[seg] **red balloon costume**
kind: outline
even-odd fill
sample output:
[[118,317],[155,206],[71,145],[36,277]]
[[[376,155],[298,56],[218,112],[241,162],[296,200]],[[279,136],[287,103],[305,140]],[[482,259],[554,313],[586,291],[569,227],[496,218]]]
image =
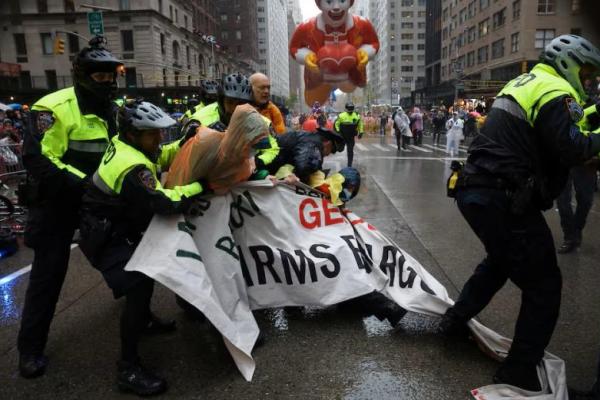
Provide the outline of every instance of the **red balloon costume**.
[[304,78],[305,82],[305,103],[310,106],[316,101],[323,103],[327,100],[332,89],[336,87],[347,93],[354,91],[356,87],[364,87],[366,83],[366,64],[377,54],[380,45],[377,35],[372,25],[368,20],[350,13],[349,9],[353,4],[355,0],[316,0],[317,5],[321,11],[319,15],[299,25],[294,32],[289,47],[291,56],[298,62],[305,66]]

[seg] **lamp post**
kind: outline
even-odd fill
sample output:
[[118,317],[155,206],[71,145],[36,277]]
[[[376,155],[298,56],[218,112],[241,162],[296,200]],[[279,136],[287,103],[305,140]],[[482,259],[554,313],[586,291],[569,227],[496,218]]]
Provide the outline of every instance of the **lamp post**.
[[216,42],[216,38],[212,35],[208,35],[206,39],[209,44],[210,42],[211,48],[211,65],[210,63],[211,71],[211,79],[215,80],[215,63],[214,50],[214,46]]

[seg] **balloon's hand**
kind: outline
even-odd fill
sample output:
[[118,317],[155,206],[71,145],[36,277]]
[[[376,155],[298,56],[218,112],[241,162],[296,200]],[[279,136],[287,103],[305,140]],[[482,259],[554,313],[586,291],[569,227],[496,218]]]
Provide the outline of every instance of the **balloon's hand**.
[[357,62],[358,60],[357,68],[362,71],[364,71],[369,60],[369,58],[368,54],[365,50],[361,49],[357,49]]
[[319,73],[320,71],[318,65],[318,59],[316,53],[312,52],[305,57],[305,66],[310,72],[315,73]]

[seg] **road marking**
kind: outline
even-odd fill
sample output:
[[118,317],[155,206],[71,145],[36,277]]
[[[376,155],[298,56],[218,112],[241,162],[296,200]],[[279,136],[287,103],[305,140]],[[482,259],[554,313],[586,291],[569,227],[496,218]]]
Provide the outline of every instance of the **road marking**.
[[441,149],[439,149],[433,145],[425,144],[423,144],[423,146],[431,149],[434,150],[435,150],[437,151]]
[[387,144],[387,146],[388,146],[394,150],[397,151],[398,149],[396,145],[391,144]]
[[408,145],[413,149],[414,149],[427,153],[432,153],[432,151],[419,146],[413,145]]
[[[27,266],[4,277],[0,279],[0,286],[1,286],[8,283],[12,281],[20,276],[30,272],[32,267],[31,264]],[[77,244],[72,244],[70,249],[73,249],[79,245]]]
[[468,151],[468,147],[461,145],[459,145],[459,148],[464,151],[466,152]]
[[356,143],[356,146],[359,150],[364,151],[369,151],[369,150],[365,145],[358,143]]
[[377,144],[372,144],[372,146],[380,150],[385,151],[389,151],[389,150],[381,145]]

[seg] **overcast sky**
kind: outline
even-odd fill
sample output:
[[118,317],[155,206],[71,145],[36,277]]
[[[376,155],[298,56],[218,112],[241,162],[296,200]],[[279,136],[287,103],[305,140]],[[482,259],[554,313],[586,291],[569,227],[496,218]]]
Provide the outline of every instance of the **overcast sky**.
[[304,20],[305,20],[318,14],[320,10],[317,7],[315,1],[311,0],[304,0],[300,1],[300,7],[302,11],[303,19]]

